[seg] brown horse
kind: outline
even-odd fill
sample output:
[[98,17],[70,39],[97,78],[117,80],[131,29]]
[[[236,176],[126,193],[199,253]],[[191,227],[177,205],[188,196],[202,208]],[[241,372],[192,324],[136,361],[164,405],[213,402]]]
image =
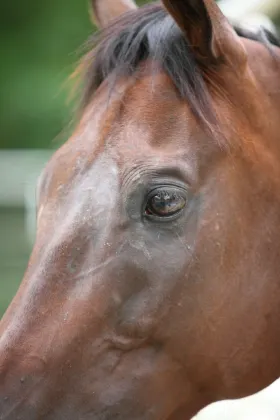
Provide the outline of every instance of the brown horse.
[[186,420],[207,403],[220,399],[241,397],[263,388],[280,375],[280,50],[274,37],[263,30],[257,36],[233,28],[212,0],[168,0],[138,9],[130,0],[95,0],[93,7],[97,21],[104,29],[83,62],[84,98],[80,120],[72,137],[53,157],[42,174],[38,187],[37,239],[23,282],[1,323],[0,356],[0,418],[7,420],[78,420],[97,419]]

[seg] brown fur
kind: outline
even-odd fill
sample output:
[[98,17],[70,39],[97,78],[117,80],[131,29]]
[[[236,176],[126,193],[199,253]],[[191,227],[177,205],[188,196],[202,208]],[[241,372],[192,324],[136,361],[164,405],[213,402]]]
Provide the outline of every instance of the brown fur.
[[[258,41],[237,36],[211,0],[200,1],[201,10],[209,10],[196,20],[193,30],[211,28],[212,44],[205,43],[206,36],[200,38],[201,48],[192,50],[187,40],[182,51],[192,57],[185,80],[176,81],[176,73],[150,55],[144,56],[131,71],[115,72],[118,66],[89,65],[88,70],[107,69],[108,73],[95,73],[87,87],[89,93],[82,116],[72,137],[53,156],[42,175],[38,193],[37,238],[23,282],[0,325],[0,417],[9,420],[61,419],[186,420],[210,401],[247,395],[266,386],[280,375],[280,336],[278,331],[280,312],[280,211],[280,119],[280,48],[272,47],[273,53]],[[186,205],[175,217],[163,220],[146,212],[150,197],[161,189],[184,196]],[[183,28],[190,19],[185,7],[193,2],[174,1],[164,2],[173,19]],[[219,58],[218,62],[201,62],[201,51]],[[204,129],[210,115],[215,115],[214,130]],[[133,11],[130,17],[135,23],[138,12]],[[116,25],[129,25],[126,17]],[[112,40],[105,41],[112,54]]]

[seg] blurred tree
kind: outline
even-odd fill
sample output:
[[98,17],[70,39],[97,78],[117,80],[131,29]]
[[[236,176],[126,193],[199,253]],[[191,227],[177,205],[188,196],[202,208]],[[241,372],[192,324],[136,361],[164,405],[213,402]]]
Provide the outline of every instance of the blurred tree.
[[75,52],[80,44],[86,39],[92,29],[88,18],[86,2],[73,0],[50,0],[46,2],[40,2],[31,0],[16,3],[12,2],[0,1],[0,54],[2,58],[0,70],[0,125],[1,129],[0,142],[0,147],[5,148],[48,147],[61,130],[62,124],[67,118],[66,98],[67,90],[63,88],[63,84],[72,70],[72,66],[78,58]]

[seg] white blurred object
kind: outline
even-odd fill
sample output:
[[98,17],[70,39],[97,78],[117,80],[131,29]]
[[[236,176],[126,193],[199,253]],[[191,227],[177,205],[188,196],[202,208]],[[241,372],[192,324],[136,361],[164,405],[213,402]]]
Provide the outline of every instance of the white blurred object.
[[220,0],[218,3],[221,9],[226,16],[230,19],[239,19],[252,14],[260,14],[265,15],[270,18],[274,18],[280,11],[280,0]]
[[239,19],[238,20],[232,19],[231,20],[232,23],[239,27],[244,27],[245,29],[249,29],[253,31],[258,31],[260,27],[262,27],[268,30],[274,34],[275,35],[277,34],[277,30],[276,27],[270,18],[265,15],[258,13],[254,13]]
[[263,390],[251,396],[237,400],[221,401],[210,405],[198,413],[192,420],[280,420],[280,379]]
[[25,221],[26,233],[31,244],[32,244],[35,236],[36,212],[35,194],[37,179],[43,168],[53,153],[53,150],[34,150],[29,149],[25,150],[0,150],[0,207],[7,208],[23,208],[25,212]]
[[280,14],[280,0],[222,0],[218,2],[219,6],[223,12],[229,19],[231,23],[239,27],[254,30],[258,30],[261,26],[268,30],[275,34],[277,34],[276,28],[272,20],[277,14]]

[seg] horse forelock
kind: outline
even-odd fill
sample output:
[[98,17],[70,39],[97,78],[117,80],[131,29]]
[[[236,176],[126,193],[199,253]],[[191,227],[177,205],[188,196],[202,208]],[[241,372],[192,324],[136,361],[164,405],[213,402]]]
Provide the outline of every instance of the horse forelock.
[[[82,60],[78,73],[82,75],[82,99],[81,104],[82,110],[90,103],[93,95],[105,79],[109,80],[109,85],[113,89],[117,81],[123,77],[133,76],[137,77],[141,63],[147,61],[156,63],[155,67],[165,71],[172,81],[182,99],[187,101],[194,115],[203,128],[219,137],[219,126],[216,113],[213,107],[209,90],[210,85],[226,98],[226,92],[222,92],[223,88],[215,78],[216,71],[219,65],[219,60],[215,62],[199,62],[193,53],[191,45],[173,19],[160,4],[149,4],[127,13],[116,20],[108,27],[92,36],[87,43],[88,52]],[[273,52],[271,46],[280,46],[280,39],[262,27],[258,32],[237,27],[233,27],[240,37],[260,42]]]

